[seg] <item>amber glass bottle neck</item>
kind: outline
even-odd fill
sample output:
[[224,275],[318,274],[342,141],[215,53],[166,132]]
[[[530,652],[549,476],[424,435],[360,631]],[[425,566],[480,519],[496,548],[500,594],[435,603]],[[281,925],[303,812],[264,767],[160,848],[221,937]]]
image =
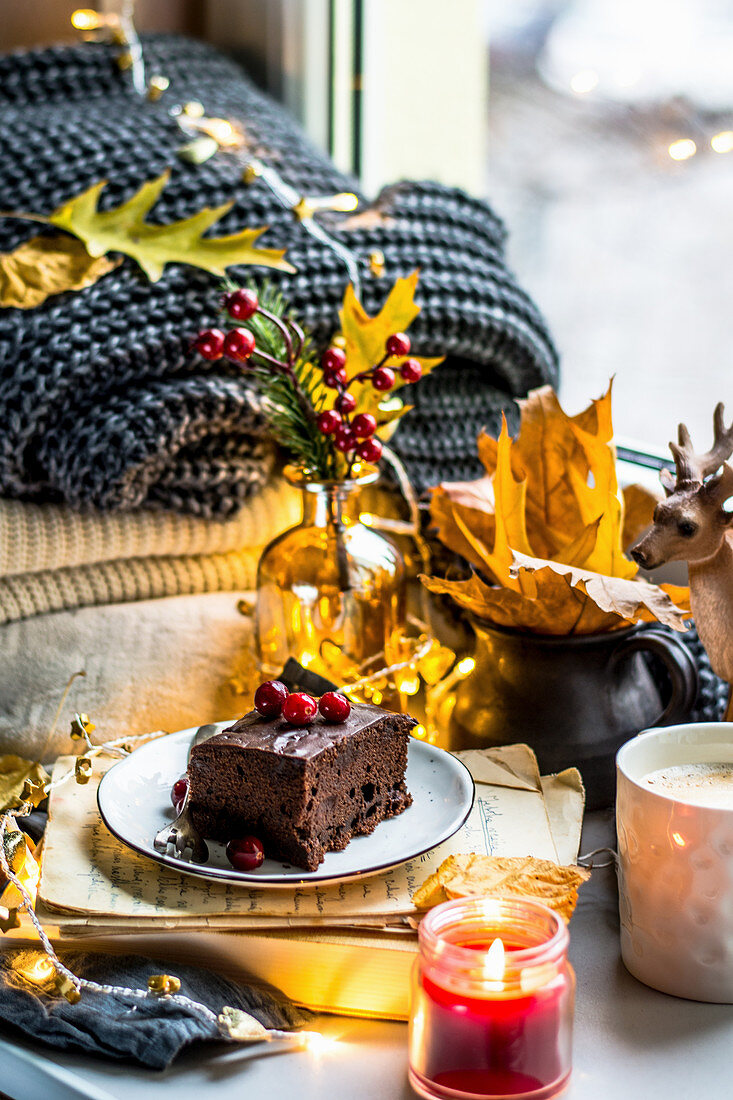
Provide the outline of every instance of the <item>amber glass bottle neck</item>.
[[302,486],[303,504],[303,521],[306,525],[319,527],[336,526],[343,526],[357,521],[359,516],[359,486],[353,483],[312,483]]

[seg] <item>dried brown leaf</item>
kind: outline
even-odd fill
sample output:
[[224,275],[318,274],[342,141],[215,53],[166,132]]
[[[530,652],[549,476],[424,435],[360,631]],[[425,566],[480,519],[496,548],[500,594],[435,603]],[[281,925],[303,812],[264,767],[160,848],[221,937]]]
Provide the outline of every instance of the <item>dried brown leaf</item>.
[[[678,607],[661,587],[642,580],[634,580],[600,574],[560,563],[532,559],[515,552],[512,573],[517,579],[522,573],[534,576],[539,587],[547,581],[547,570],[566,579],[573,589],[589,597],[600,611],[621,617],[629,622],[648,621],[658,621],[678,631],[685,631],[684,619],[689,612]],[[675,589],[678,594],[685,593],[686,589]]]
[[70,290],[78,290],[94,284],[100,278],[118,266],[121,261],[91,257],[82,242],[73,237],[60,234],[46,237],[34,236],[10,253],[0,254],[0,306],[8,308],[32,309],[43,303],[48,297]]
[[[673,605],[688,603],[687,590],[662,588],[634,580],[638,567],[624,555],[624,499],[618,487],[611,415],[611,389],[575,418],[566,415],[551,387],[543,387],[521,402],[521,428],[515,441],[510,439],[504,422],[498,441],[482,432],[477,447],[487,475],[473,483],[445,483],[432,493],[431,518],[442,541],[500,587],[490,586],[477,576],[465,581],[440,582],[437,578],[422,578],[431,591],[451,595],[461,607],[479,617],[502,626],[546,634],[588,634],[616,629],[640,621],[661,621],[681,631],[685,612]],[[651,502],[638,492],[628,494],[635,511],[632,522],[645,518]]]
[[590,878],[590,870],[576,866],[560,866],[550,861],[527,857],[500,858],[474,854],[449,856],[430,877],[416,891],[412,899],[416,909],[425,910],[444,901],[462,897],[476,896],[533,898],[559,913],[566,922],[570,920],[576,904],[578,887]]
[[[493,513],[469,506],[458,500],[451,499],[448,485],[443,485],[433,490],[430,505],[431,524],[436,530],[438,537],[448,548],[479,568],[484,569],[486,560],[495,539],[495,522]],[[464,527],[468,528],[481,543],[485,549],[485,553],[477,553],[472,540],[468,540],[464,534]]]
[[624,548],[630,547],[644,532],[652,523],[654,510],[662,496],[661,492],[656,495],[639,484],[633,484],[623,489],[624,511],[624,523],[622,541]]
[[613,630],[628,626],[629,622],[621,616],[601,611],[584,593],[573,588],[569,579],[548,569],[541,573],[521,573],[518,579],[524,591],[519,591],[486,584],[475,574],[465,581],[444,580],[437,577],[421,577],[422,582],[435,594],[450,596],[463,610],[490,624],[539,634],[556,635],[589,634]]

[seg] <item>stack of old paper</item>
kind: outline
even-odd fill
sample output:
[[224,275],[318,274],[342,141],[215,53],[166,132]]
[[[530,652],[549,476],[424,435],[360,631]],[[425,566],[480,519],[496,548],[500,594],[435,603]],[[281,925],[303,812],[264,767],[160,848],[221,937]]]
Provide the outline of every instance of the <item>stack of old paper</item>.
[[[447,843],[397,868],[365,878],[329,887],[305,885],[287,889],[240,888],[183,874],[160,865],[123,846],[102,824],[96,802],[97,785],[109,762],[97,757],[93,778],[86,786],[68,782],[52,792],[37,911],[53,935],[80,943],[94,937],[108,949],[131,948],[129,937],[135,937],[133,949],[233,965],[240,954],[242,967],[282,987],[292,998],[319,1008],[400,1018],[406,1013],[406,973],[414,953],[412,893],[448,855],[473,852],[502,856],[531,856],[571,864],[578,855],[584,795],[577,769],[541,778],[533,752],[523,744],[503,748],[459,753],[476,781],[476,800],[467,822]],[[57,777],[73,766],[73,758],[60,758],[53,776]]]

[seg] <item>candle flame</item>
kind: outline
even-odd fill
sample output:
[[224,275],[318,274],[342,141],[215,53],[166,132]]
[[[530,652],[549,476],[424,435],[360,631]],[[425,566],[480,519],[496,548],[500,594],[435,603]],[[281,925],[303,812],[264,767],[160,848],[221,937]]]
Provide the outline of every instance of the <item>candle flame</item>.
[[484,975],[487,980],[500,982],[504,979],[505,965],[505,951],[503,942],[500,938],[496,938],[491,945],[486,955],[484,963]]

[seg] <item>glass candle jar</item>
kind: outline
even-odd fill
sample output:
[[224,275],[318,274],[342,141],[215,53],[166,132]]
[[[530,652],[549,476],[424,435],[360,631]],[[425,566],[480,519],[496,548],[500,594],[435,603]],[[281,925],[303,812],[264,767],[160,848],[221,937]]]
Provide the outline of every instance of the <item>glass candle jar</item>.
[[540,903],[519,899],[470,898],[440,904],[426,915],[419,926],[419,952],[413,972],[409,1036],[409,1072],[411,1087],[428,1100],[496,1100],[503,1098],[541,1100],[557,1095],[565,1085],[570,1075],[575,978],[567,959],[568,931],[561,917]]

